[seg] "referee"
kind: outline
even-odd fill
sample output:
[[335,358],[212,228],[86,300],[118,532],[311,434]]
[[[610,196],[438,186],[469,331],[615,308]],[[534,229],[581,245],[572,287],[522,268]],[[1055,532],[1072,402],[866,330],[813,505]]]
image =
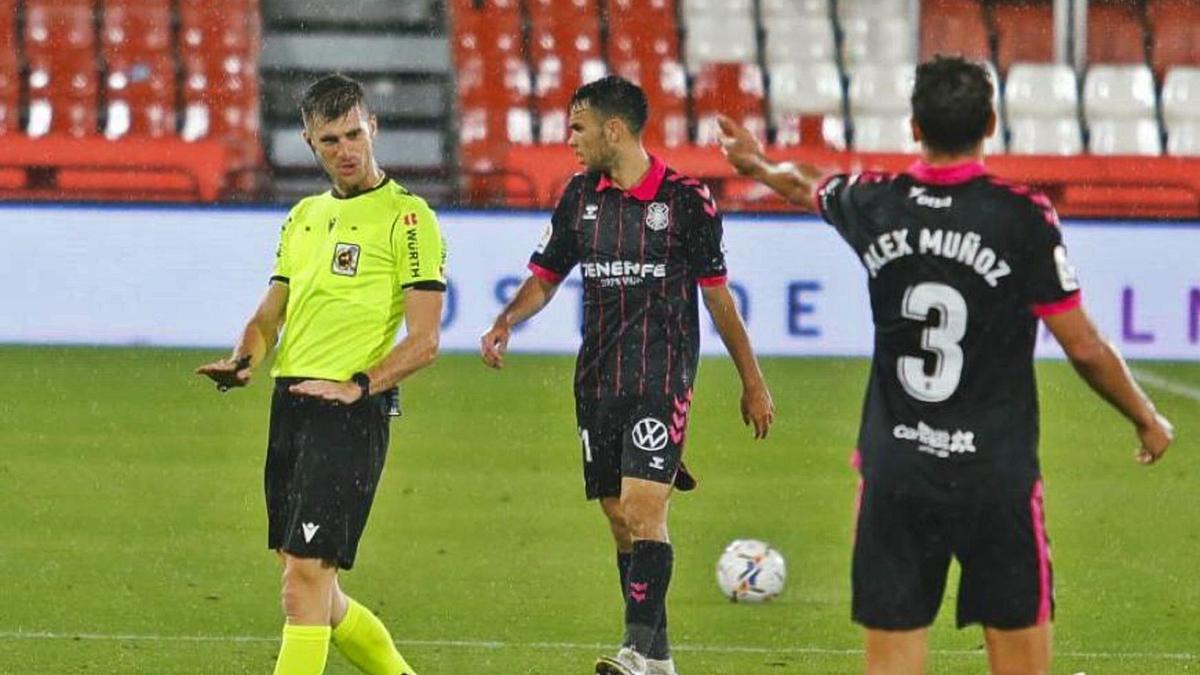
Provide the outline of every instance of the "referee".
[[[332,190],[302,200],[292,209],[282,230],[270,287],[230,357],[197,368],[222,389],[245,386],[279,339],[280,329],[286,326],[272,372],[275,379],[264,481],[269,523],[268,544],[283,560],[282,601],[286,619],[275,675],[318,675],[324,671],[330,641],[360,671],[374,675],[413,675],[381,620],[340,590],[337,571],[352,568],[382,470],[389,441],[389,416],[398,414],[396,383],[433,362],[438,352],[440,318],[443,306],[445,249],[435,215],[425,202],[388,178],[379,168],[372,150],[378,122],[365,105],[362,85],[341,75],[329,75],[309,86],[301,102],[305,140],[334,185]],[[401,318],[407,335],[394,345]]]

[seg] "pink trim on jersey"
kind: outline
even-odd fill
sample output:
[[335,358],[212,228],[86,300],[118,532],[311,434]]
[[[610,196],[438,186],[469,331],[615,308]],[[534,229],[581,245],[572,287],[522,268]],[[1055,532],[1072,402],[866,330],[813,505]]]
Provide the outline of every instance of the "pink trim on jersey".
[[907,169],[906,173],[923,183],[938,185],[952,185],[964,183],[987,173],[982,161],[974,160],[952,165],[939,166],[931,165],[922,160],[918,160]]
[[811,196],[815,211],[819,214],[823,216],[823,212],[819,196],[821,192],[830,181],[835,178],[839,174],[830,174],[820,179],[815,185],[812,191]]
[[1075,291],[1075,292],[1059,301],[1049,303],[1032,305],[1031,310],[1035,316],[1042,318],[1066,312],[1081,306],[1081,291]]
[[533,275],[549,283],[558,284],[563,280],[563,276],[549,269],[535,263],[529,262],[528,267]]
[[862,463],[862,457],[860,448],[855,448],[850,455],[849,460],[849,465],[857,472],[861,473]]
[[[640,182],[624,193],[629,196],[640,201],[651,201],[657,194],[666,174],[667,168],[666,164],[656,156],[650,155],[650,168]],[[607,174],[602,174],[596,188],[598,193],[616,186]]]
[[727,283],[727,275],[721,275],[717,276],[703,277],[697,279],[697,281],[700,286],[705,288],[719,286],[723,285]]
[[1031,515],[1038,560],[1039,592],[1038,612],[1036,621],[1037,625],[1043,624],[1051,619],[1052,607],[1052,586],[1049,544],[1045,528],[1044,504],[1043,500],[1044,488],[1042,481],[1038,480],[1035,484],[1030,499]]

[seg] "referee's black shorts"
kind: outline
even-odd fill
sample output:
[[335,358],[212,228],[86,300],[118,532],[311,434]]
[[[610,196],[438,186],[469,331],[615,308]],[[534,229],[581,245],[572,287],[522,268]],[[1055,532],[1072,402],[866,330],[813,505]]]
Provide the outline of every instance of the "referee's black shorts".
[[959,627],[977,623],[990,628],[1019,630],[1052,621],[1054,605],[1052,570],[1044,519],[1042,483],[1038,480],[1026,494],[983,496],[964,503],[938,502],[868,484],[862,485],[852,564],[853,597],[852,606],[853,621],[871,629],[908,630],[929,626],[934,621],[943,596],[951,558],[958,559],[961,569],[956,616]]
[[273,394],[264,482],[268,516],[268,547],[302,557],[330,560],[343,569],[352,569],[360,538],[365,527],[384,464],[389,440],[388,400],[386,396],[377,395],[350,405],[344,405],[289,393],[288,387],[302,380],[294,378],[277,378]]

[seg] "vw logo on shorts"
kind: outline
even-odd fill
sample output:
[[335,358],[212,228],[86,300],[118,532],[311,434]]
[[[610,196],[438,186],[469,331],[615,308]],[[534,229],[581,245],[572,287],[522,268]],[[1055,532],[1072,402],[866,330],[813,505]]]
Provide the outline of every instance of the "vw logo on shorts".
[[656,419],[648,417],[642,419],[635,424],[632,430],[632,439],[635,446],[645,451],[656,452],[666,447],[668,440],[668,430],[664,423]]

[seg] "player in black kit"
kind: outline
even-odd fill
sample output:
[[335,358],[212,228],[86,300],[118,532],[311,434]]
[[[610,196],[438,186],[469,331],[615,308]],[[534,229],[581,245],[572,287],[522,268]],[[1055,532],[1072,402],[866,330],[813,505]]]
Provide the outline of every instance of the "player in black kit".
[[1053,589],[1037,451],[1039,428],[1033,356],[1039,318],[1046,324],[1086,382],[1134,424],[1140,444],[1136,459],[1147,465],[1159,459],[1172,439],[1172,429],[1131,377],[1120,355],[1096,330],[1081,305],[1079,285],[1064,248],[1056,214],[1045,195],[987,174],[982,162],[982,141],[994,132],[993,87],[984,68],[958,58],[937,58],[918,67],[911,101],[913,137],[923,145],[922,157],[903,174],[866,173],[824,176],[812,166],[770,163],[756,139],[729,119],[722,119],[724,153],[735,170],[767,185],[794,204],[820,214],[856,252],[868,274],[875,333],[874,354],[858,440],[862,484],[853,561],[853,619],[866,628],[867,673],[912,675],[924,671],[928,629],[941,603],[950,559],[956,556],[962,569],[957,612],[958,625],[982,624],[993,673],[1049,673]]
[[616,541],[618,566],[626,605],[626,636],[619,654],[598,660],[596,673],[672,675],[675,671],[667,639],[666,596],[674,560],[665,522],[673,484],[686,489],[692,481],[680,468],[699,355],[698,296],[702,297],[742,379],[741,410],[744,422],[753,425],[756,438],[765,438],[773,419],[773,404],[726,283],[721,217],[709,190],[698,181],[678,173],[642,149],[641,132],[649,112],[642,89],[619,77],[607,77],[577,89],[570,104],[570,147],[587,170],[571,179],[528,266],[532,273],[481,339],[482,357],[488,365],[499,369],[513,327],[536,314],[549,302],[562,280],[578,265],[584,281],[584,336],[576,364],[575,395],[587,499],[599,499]]

